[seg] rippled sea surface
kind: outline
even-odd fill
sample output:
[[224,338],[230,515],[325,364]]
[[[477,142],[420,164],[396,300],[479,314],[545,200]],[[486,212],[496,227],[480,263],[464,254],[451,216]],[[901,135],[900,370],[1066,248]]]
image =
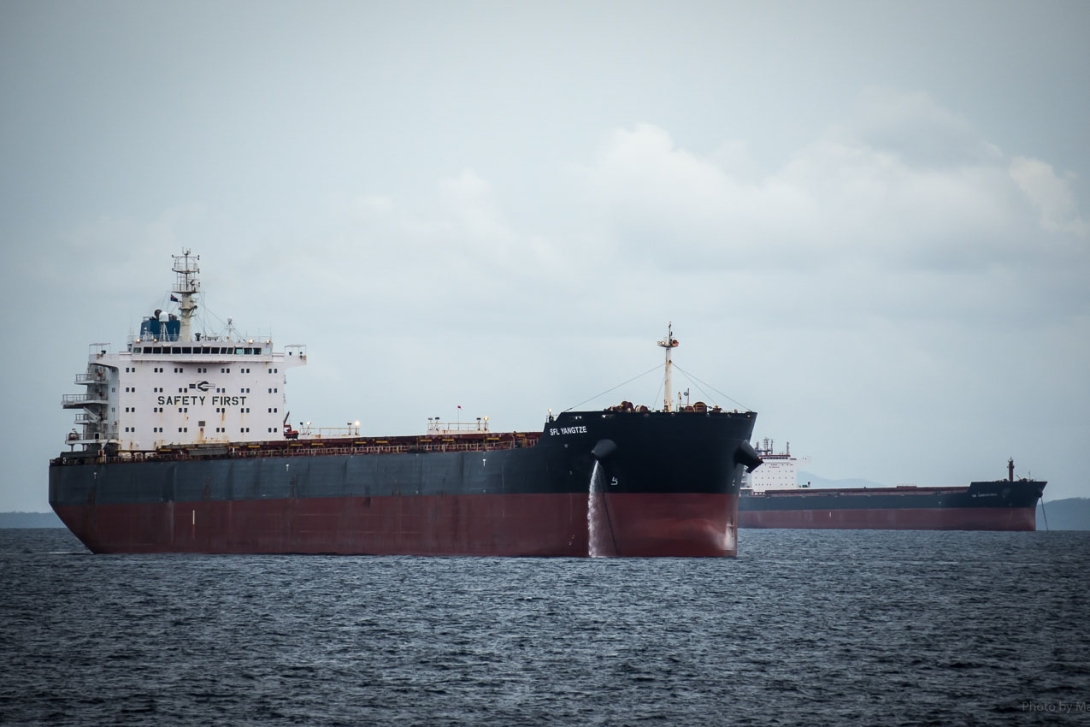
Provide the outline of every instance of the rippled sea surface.
[[737,559],[698,560],[526,559],[378,557],[92,556],[65,530],[2,530],[0,542],[0,724],[338,724],[609,725],[1032,724],[1090,724],[1090,532],[972,533],[853,531],[742,531]]

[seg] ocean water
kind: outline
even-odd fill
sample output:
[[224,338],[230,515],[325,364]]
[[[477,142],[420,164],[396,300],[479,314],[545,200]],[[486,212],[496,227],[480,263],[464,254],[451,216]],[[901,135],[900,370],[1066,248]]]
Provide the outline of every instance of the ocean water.
[[742,531],[737,559],[689,560],[424,558],[388,557],[92,556],[65,530],[0,530],[0,724],[99,725],[297,724],[502,725],[1090,724],[1090,532],[966,533],[857,531]]

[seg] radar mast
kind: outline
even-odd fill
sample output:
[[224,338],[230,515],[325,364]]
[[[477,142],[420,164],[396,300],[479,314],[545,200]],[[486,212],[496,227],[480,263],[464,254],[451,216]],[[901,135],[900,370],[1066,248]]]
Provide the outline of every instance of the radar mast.
[[173,271],[177,274],[172,293],[178,297],[180,326],[179,341],[192,341],[192,322],[197,306],[195,298],[199,292],[200,284],[198,277],[199,269],[199,256],[192,256],[190,249],[185,248],[182,255],[174,255]]

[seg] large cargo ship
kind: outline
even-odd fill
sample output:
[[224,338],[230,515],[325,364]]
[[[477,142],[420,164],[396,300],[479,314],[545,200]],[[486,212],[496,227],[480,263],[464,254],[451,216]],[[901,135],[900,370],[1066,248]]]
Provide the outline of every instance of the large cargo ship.
[[86,371],[75,378],[87,393],[64,396],[62,406],[80,411],[66,451],[49,463],[49,502],[66,526],[93,552],[309,553],[516,556],[735,556],[738,496],[743,472],[762,462],[749,443],[757,413],[696,404],[680,407],[671,400],[671,352],[678,344],[670,329],[658,344],[665,349],[665,396],[661,410],[624,403],[605,410],[550,413],[540,431],[493,433],[487,419],[446,424],[434,418],[419,436],[362,436],[358,421],[340,430],[290,426],[284,391],[286,369],[307,363],[306,347],[294,344],[277,351],[270,339],[240,338],[232,328],[213,335],[193,330],[199,290],[198,259],[187,251],[174,258],[173,312],[155,311],[116,354],[105,344],[92,344]]
[[766,439],[755,448],[764,463],[760,470],[746,475],[739,497],[739,526],[743,528],[976,530],[1031,531],[1036,529],[1036,507],[1047,482],[1023,478],[1015,479],[1013,458],[1008,461],[1008,477],[1004,480],[973,482],[967,487],[920,487],[909,485],[869,488],[814,488],[798,482],[798,458],[791,455],[789,445],[784,452],[774,453],[772,441]]

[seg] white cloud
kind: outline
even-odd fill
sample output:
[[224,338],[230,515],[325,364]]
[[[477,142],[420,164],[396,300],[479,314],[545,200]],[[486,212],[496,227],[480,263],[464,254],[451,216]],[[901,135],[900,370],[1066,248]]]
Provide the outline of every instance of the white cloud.
[[862,144],[896,156],[908,166],[950,168],[1002,162],[1002,153],[996,146],[985,140],[964,116],[940,105],[925,92],[906,92],[889,88],[869,88],[860,95],[853,114],[845,126],[833,130]]
[[611,132],[592,162],[575,168],[588,204],[599,211],[603,229],[623,243],[624,253],[654,266],[672,269],[716,268],[720,270],[817,267],[862,263],[888,269],[907,267],[935,270],[983,269],[999,263],[1032,258],[1036,264],[1069,264],[1070,247],[1052,240],[1053,233],[1086,234],[1067,180],[1059,178],[1047,165],[1017,157],[1012,160],[979,136],[965,119],[936,105],[926,94],[867,93],[854,121],[834,128],[801,149],[780,169],[755,174],[741,144],[730,143],[705,155],[678,146],[665,130],[648,124]]
[[1056,175],[1051,165],[1036,159],[1015,156],[1010,160],[1009,175],[1030,200],[1039,212],[1039,220],[1042,228],[1051,232],[1069,232],[1085,238],[1090,228],[1081,217],[1070,188],[1073,178],[1062,179]]
[[[805,145],[781,168],[762,172],[741,141],[729,140],[705,154],[680,147],[665,129],[647,124],[610,131],[595,154],[558,181],[577,190],[567,232],[543,234],[512,221],[492,183],[470,167],[438,182],[411,207],[392,195],[368,193],[333,202],[275,236],[223,240],[222,221],[196,207],[168,211],[151,223],[102,219],[72,234],[72,254],[88,259],[73,275],[103,278],[110,269],[142,282],[163,257],[187,245],[216,262],[209,269],[210,306],[219,317],[288,327],[294,315],[312,322],[330,311],[351,315],[363,328],[393,314],[442,331],[488,324],[516,329],[523,326],[622,325],[636,317],[705,316],[707,307],[746,310],[745,315],[795,318],[834,326],[867,312],[925,319],[943,315],[1005,316],[1018,321],[1032,315],[1074,314],[1088,305],[1077,280],[1088,264],[1085,247],[1068,245],[1067,237],[1086,233],[1068,180],[1038,160],[1005,157],[974,135],[968,122],[919,94],[869,93],[856,117]],[[978,151],[937,166],[905,152],[906,143],[882,146],[881,139],[903,139],[933,133],[947,145]],[[549,315],[526,316],[548,301]],[[542,198],[557,196],[542,180]],[[1014,295],[1009,290],[1041,291],[1042,295]],[[269,299],[283,309],[267,309]]]

